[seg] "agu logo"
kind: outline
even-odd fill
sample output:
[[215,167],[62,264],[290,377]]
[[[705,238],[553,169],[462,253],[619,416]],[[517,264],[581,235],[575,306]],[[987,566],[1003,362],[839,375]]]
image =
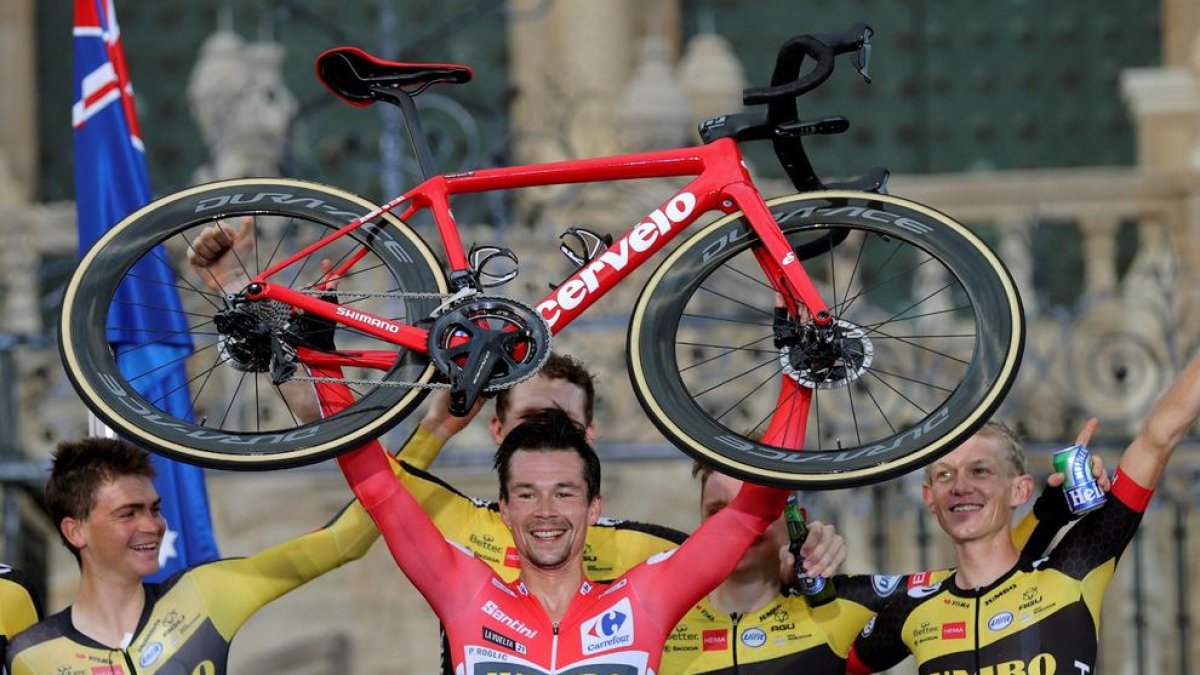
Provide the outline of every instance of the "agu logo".
[[602,613],[584,622],[580,628],[583,654],[591,654],[611,649],[632,645],[634,638],[634,625],[632,608],[629,599],[625,598]]

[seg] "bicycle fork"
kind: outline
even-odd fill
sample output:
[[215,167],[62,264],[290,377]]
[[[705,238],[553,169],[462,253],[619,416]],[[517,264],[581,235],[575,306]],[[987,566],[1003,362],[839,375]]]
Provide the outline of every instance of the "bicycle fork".
[[[828,307],[804,269],[798,256],[783,234],[757,190],[743,182],[726,186],[725,191],[737,203],[762,243],[754,249],[753,253],[775,291],[777,307],[785,312],[783,316],[777,311],[773,329],[777,346],[782,346],[790,317],[801,317],[806,313],[811,315],[815,330],[822,331],[831,328],[834,322]],[[781,367],[780,388],[774,412],[763,435],[763,442],[778,447],[800,450],[804,446],[808,417],[814,389],[801,384]]]

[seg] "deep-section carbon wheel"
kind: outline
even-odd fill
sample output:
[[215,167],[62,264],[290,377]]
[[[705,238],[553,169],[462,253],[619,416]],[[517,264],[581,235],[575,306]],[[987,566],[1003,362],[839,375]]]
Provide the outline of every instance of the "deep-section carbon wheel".
[[[634,310],[629,332],[630,370],[636,393],[660,430],[686,452],[715,467],[747,479],[801,489],[848,487],[881,481],[923,465],[945,453],[981,425],[998,406],[1016,374],[1023,346],[1024,322],[1017,290],[999,259],[966,227],[927,207],[889,196],[843,192],[796,195],[773,200],[768,204],[833,316],[829,322],[776,309],[776,296],[754,255],[757,239],[740,213],[721,219],[692,236],[663,262],[648,282]],[[807,415],[805,439],[780,447],[763,442],[773,420]]]
[[[434,371],[427,358],[346,326],[318,320],[276,301],[247,301],[240,296],[245,280],[316,242],[374,207],[368,201],[326,186],[285,179],[243,179],[203,185],[161,198],[118,223],[86,255],[67,288],[62,309],[60,349],[69,378],[92,411],[121,435],[156,452],[193,463],[223,468],[266,469],[315,462],[379,436],[418,404]],[[280,269],[266,281],[338,303],[345,313],[412,324],[430,315],[448,289],[437,260],[415,233],[392,216],[384,216]],[[312,354],[351,357],[342,371],[352,399],[343,411],[318,421],[310,370],[297,355],[303,349]],[[246,235],[227,267],[202,269],[191,266],[186,256],[201,231],[217,223]],[[325,269],[346,269],[333,290],[318,286]],[[178,293],[179,304],[164,299]]]

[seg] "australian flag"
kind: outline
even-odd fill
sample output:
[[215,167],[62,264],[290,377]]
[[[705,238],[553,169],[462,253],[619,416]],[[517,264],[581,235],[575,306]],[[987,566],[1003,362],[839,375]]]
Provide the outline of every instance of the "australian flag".
[[[81,255],[113,225],[151,200],[148,172],[113,0],[74,0],[74,94],[73,101],[74,157],[79,243]],[[127,277],[110,309],[107,335],[122,370],[144,397],[178,417],[191,417],[191,408],[183,363],[192,350],[178,293],[163,256],[144,257]],[[162,580],[181,569],[219,557],[213,534],[203,472],[199,468],[154,456],[156,487],[162,499],[162,512],[169,527],[160,552],[161,571],[152,580]]]

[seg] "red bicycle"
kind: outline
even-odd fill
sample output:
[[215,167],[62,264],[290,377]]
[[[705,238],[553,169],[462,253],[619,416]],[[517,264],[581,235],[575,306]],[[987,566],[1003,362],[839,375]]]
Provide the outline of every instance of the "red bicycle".
[[[318,59],[318,76],[337,95],[357,107],[385,101],[402,109],[416,156],[428,179],[382,207],[325,185],[287,179],[238,179],[197,186],[157,200],[116,225],[83,259],[64,296],[60,345],[67,373],[88,406],[116,431],[167,456],[212,467],[262,469],[316,462],[373,439],[405,417],[434,386],[450,387],[454,409],[464,412],[479,397],[536,374],[557,335],[601,297],[708,213],[719,215],[669,252],[649,279],[632,311],[628,334],[628,365],[634,388],[649,417],[681,450],[738,476],[799,489],[841,487],[876,482],[928,463],[974,431],[998,406],[1016,374],[1025,335],[1017,289],[998,257],[971,230],[929,207],[886,194],[887,171],[873,168],[861,181],[827,185],[817,177],[803,149],[802,136],[841,132],[849,125],[841,116],[801,122],[795,100],[830,77],[837,54],[850,54],[865,78],[872,29],[861,23],[845,33],[793,37],[781,49],[770,87],[746,89],[744,103],[766,109],[717,117],[700,123],[700,146],[589,159],[436,175],[412,97],[434,83],[467,82],[472,74],[466,66],[387,62],[353,48],[330,49]],[[451,196],[545,185],[686,176],[691,180],[616,239],[577,228],[562,236],[578,269],[541,299],[518,300],[494,291],[520,273],[515,252],[493,245],[465,247],[449,206]],[[117,325],[123,282],[138,281],[137,261],[153,255],[169,261],[185,309],[163,313],[154,341],[183,343],[195,420],[173,416],[135,390],[140,376],[117,367],[131,358],[104,339],[114,331],[148,329]],[[198,282],[183,259],[202,227],[250,219],[255,227],[253,252],[239,260],[250,282],[234,293],[214,293]],[[738,143],[769,140],[799,193],[765,201],[744,166]],[[344,393],[332,413],[314,423],[288,412],[269,391],[287,382],[308,382]],[[404,222],[423,209],[433,213],[442,258]],[[806,56],[816,65],[800,74]]]

